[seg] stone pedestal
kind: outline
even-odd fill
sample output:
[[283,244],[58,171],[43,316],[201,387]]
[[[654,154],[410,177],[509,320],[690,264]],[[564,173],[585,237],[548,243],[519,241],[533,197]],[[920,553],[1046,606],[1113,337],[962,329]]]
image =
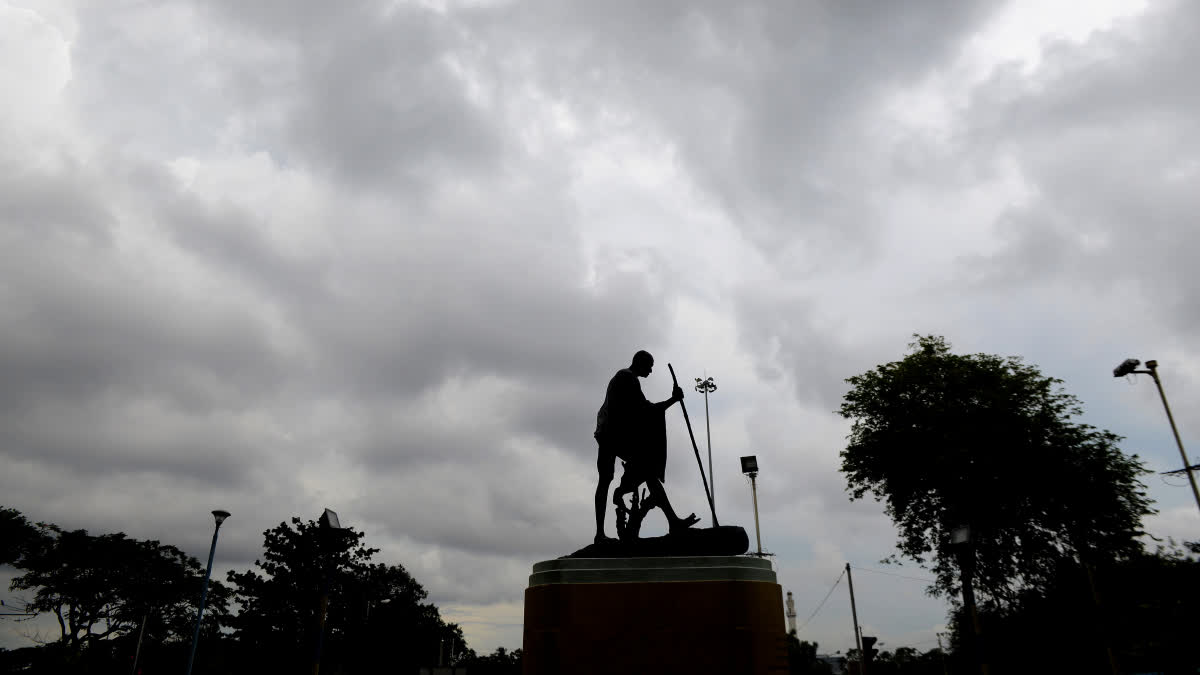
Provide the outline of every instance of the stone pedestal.
[[786,674],[787,659],[782,592],[769,561],[753,557],[721,556],[711,557],[560,559],[535,563],[525,595],[523,658],[524,675],[618,673],[622,675],[645,674]]

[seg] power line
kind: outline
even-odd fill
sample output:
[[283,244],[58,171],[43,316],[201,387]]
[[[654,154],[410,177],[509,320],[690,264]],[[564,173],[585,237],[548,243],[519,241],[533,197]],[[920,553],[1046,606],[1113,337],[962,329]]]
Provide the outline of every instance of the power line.
[[0,598],[0,606],[5,610],[15,610],[13,611],[0,611],[0,617],[20,616],[25,617],[30,617],[37,616],[37,612],[28,612],[28,604],[22,601],[20,606],[16,606],[8,603]]
[[797,634],[804,629],[807,625],[816,615],[820,610],[836,588],[845,574],[845,570],[843,570],[833,584],[827,593],[827,594],[801,626],[797,630]]
[[875,569],[852,566],[853,569],[863,571],[891,576],[906,579],[931,583],[935,583],[936,579],[907,576]]

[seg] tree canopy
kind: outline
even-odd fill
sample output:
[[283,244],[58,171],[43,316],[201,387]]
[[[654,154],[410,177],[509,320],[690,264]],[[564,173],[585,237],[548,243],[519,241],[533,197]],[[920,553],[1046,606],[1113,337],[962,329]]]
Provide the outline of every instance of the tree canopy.
[[[12,579],[11,590],[34,592],[33,599],[26,605],[30,611],[52,613],[57,620],[60,630],[59,643],[77,651],[92,643],[113,639],[136,632],[149,615],[155,617],[150,632],[163,641],[190,639],[203,573],[198,561],[174,547],[152,540],[137,540],[122,533],[93,535],[84,530],[67,531],[51,524],[38,523],[33,534],[28,533],[24,550],[13,562],[23,573]],[[207,628],[214,633],[227,616],[228,593],[217,583],[209,592]]]
[[[1076,564],[1063,560],[1050,587],[1025,589],[1007,606],[989,608],[983,615],[989,649],[989,662],[995,672],[1029,672],[1031,662],[1039,665],[1040,672],[1111,672],[1110,653],[1120,672],[1195,673],[1200,667],[1200,655],[1193,646],[1200,627],[1194,608],[1200,600],[1200,588],[1194,583],[1200,574],[1200,544],[1189,542],[1180,547],[1173,544],[1098,566],[1090,576]],[[969,616],[960,608],[952,617],[952,643],[961,647],[972,630]]]
[[0,507],[0,565],[12,565],[16,567],[23,567],[27,556],[42,549],[49,541],[43,530],[32,523],[18,510],[6,507]]
[[976,557],[976,585],[986,600],[1001,605],[1016,601],[1022,589],[1052,585],[1062,559],[1124,559],[1140,553],[1141,517],[1153,513],[1139,476],[1147,472],[1137,457],[1121,453],[1118,436],[1077,421],[1083,410],[1080,400],[1064,391],[1060,380],[1047,376],[1018,358],[983,354],[957,355],[942,336],[917,336],[907,356],[846,380],[851,386],[838,413],[853,422],[841,466],[852,500],[869,494],[882,501],[899,531],[898,549],[903,557],[928,565],[936,577],[932,592],[951,595],[957,591],[958,567],[948,538],[955,527],[969,524]]
[[[498,649],[491,656],[479,656],[466,645],[460,626],[444,621],[422,586],[401,566],[373,562],[377,549],[365,547],[361,531],[323,528],[317,522],[294,518],[264,532],[264,552],[251,570],[229,572],[227,585],[211,580],[194,673],[309,672],[321,646],[322,672],[411,672],[441,663],[469,666],[473,672],[509,675],[520,671],[521,652]],[[4,546],[0,563],[18,569],[10,586],[31,612],[54,615],[61,629],[57,639],[43,641],[43,646],[0,651],[0,671],[67,672],[129,672],[135,652],[140,654],[139,666],[149,672],[180,670],[187,662],[204,571],[199,562],[173,546],[131,538],[122,533],[94,535],[84,530],[66,530],[50,523],[31,523],[16,509],[0,507],[0,532]],[[323,604],[327,609],[323,632],[319,622]]]
[[285,669],[280,658],[294,660],[294,668],[312,661],[316,655],[322,599],[327,603],[324,637],[320,639],[322,669],[336,670],[339,666],[351,672],[365,672],[377,664],[391,670],[414,670],[439,663],[439,649],[445,663],[451,654],[465,658],[470,654],[459,626],[444,622],[436,606],[426,602],[427,592],[402,566],[370,562],[378,551],[361,544],[364,534],[351,528],[341,529],[322,528],[316,521],[294,518],[264,532],[264,556],[255,562],[256,569],[227,575],[242,611],[231,621],[244,665],[264,657],[267,669]]

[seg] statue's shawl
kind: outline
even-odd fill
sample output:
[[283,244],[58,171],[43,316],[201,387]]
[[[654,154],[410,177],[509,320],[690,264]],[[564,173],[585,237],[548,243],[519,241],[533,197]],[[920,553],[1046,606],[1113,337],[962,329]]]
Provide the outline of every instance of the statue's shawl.
[[596,436],[604,442],[612,444],[616,455],[627,462],[627,470],[632,469],[648,478],[654,477],[661,481],[665,481],[666,445],[665,411],[657,408],[645,398],[637,375],[628,369],[622,369],[615,374],[608,385],[605,400],[597,415]]

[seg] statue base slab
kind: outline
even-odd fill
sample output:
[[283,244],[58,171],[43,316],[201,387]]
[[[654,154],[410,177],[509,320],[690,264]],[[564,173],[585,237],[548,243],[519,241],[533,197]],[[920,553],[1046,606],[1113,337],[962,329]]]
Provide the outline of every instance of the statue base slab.
[[749,538],[744,528],[737,526],[719,526],[710,528],[688,528],[662,536],[624,540],[612,539],[589,545],[565,557],[570,558],[622,558],[700,556],[735,556],[745,553],[749,548]]
[[739,556],[582,559],[566,558],[535,563],[525,595],[523,657],[523,675],[635,673],[712,673],[758,675],[787,673],[787,656],[782,593],[769,560]]

